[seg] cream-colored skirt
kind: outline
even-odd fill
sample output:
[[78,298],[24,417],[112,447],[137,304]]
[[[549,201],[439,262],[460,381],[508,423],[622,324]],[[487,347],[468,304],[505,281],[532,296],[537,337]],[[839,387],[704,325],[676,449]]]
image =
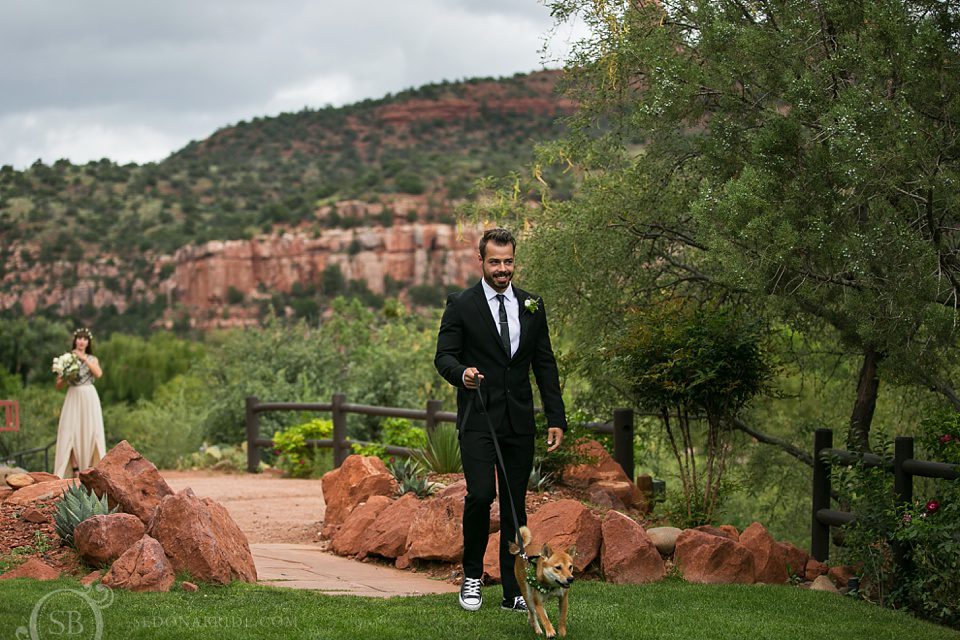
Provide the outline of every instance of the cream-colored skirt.
[[61,412],[57,437],[54,473],[62,478],[72,477],[71,454],[73,454],[78,468],[82,470],[93,466],[106,454],[103,418],[98,394],[92,383],[78,386],[72,386],[68,389]]

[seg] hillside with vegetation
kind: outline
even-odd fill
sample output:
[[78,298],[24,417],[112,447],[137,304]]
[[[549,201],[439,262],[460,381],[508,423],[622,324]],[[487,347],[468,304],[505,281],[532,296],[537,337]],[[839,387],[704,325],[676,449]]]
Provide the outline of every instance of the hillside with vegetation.
[[[107,159],[76,166],[63,159],[47,166],[39,161],[22,172],[6,165],[0,169],[0,311],[10,316],[38,313],[53,317],[66,315],[114,328],[142,331],[177,305],[175,287],[163,285],[174,273],[176,251],[211,241],[252,239],[296,230],[316,238],[329,229],[388,227],[399,221],[452,224],[455,204],[471,197],[471,187],[479,177],[507,174],[530,162],[535,144],[557,137],[557,118],[573,107],[555,93],[556,72],[541,72],[504,79],[480,79],[435,84],[339,108],[310,109],[242,122],[224,128],[157,163],[119,165]],[[298,291],[313,295],[321,283],[303,281]],[[337,293],[350,293],[350,282],[344,282]],[[30,290],[31,303],[24,304],[24,292]],[[291,301],[279,300],[281,310]]]

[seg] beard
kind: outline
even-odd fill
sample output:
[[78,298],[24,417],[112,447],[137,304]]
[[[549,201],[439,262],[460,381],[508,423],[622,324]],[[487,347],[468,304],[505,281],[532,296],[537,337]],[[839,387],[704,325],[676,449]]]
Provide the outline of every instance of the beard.
[[[487,274],[485,278],[488,284],[497,291],[504,291],[510,284],[512,280],[512,272],[499,271]],[[497,279],[503,279],[502,282],[498,282]]]

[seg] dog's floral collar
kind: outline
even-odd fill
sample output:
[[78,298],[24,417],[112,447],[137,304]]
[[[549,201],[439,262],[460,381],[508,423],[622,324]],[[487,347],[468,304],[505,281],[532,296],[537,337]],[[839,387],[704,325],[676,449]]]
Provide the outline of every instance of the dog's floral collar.
[[542,585],[537,579],[536,572],[536,563],[532,561],[535,558],[531,557],[526,569],[525,580],[528,585],[543,594],[548,594],[550,590]]

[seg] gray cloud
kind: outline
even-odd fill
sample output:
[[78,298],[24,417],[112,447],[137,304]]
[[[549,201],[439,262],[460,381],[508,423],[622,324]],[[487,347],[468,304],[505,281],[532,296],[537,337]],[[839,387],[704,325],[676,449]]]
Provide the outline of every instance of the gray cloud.
[[237,120],[330,104],[339,105],[435,81],[480,76],[498,76],[542,68],[541,47],[552,22],[547,9],[534,0],[373,0],[363,3],[347,2],[218,0],[147,3],[92,0],[77,2],[34,1],[6,6],[0,28],[0,57],[8,62],[0,67],[0,164],[22,167],[40,158],[49,163],[63,156],[77,163],[106,156],[121,162],[159,160],[193,139],[201,138]]

